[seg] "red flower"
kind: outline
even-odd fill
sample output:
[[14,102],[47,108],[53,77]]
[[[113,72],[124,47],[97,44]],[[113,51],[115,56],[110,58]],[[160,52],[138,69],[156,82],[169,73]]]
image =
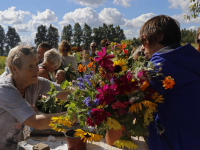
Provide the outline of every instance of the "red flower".
[[129,102],[124,101],[122,104],[119,100],[117,101],[110,106],[114,109],[126,108],[128,106]]
[[106,68],[104,67],[109,67],[113,65],[113,61],[109,60],[115,57],[114,55],[107,55],[105,47],[104,48],[103,46],[102,51],[103,52],[99,51],[97,53],[98,56],[95,57],[95,61],[98,61],[98,64],[103,67]]
[[114,96],[118,94],[119,93],[115,90],[115,86],[113,85],[104,85],[103,87],[99,87],[95,89],[100,93],[98,94],[95,95],[95,96],[98,100],[99,98],[99,104],[101,104],[101,105],[105,103],[105,104],[109,104],[115,100]]
[[93,108],[92,110],[91,117],[93,117],[95,121],[94,123],[97,125],[103,122],[103,121],[107,121],[107,117],[111,115],[109,112],[106,112],[102,109]]
[[86,125],[87,124],[90,126],[94,127],[95,125],[92,118],[90,117],[88,117],[86,123],[87,121]]

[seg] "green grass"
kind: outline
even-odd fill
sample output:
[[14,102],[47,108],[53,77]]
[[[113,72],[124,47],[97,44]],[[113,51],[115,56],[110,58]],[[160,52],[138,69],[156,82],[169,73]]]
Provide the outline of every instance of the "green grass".
[[0,76],[4,71],[4,69],[0,69]]

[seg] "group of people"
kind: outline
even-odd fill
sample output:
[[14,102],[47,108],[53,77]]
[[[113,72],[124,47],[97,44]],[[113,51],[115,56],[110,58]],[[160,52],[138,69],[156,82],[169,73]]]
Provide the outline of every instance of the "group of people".
[[[165,90],[162,87],[162,83],[153,78],[150,86],[164,97],[164,102],[158,105],[157,111],[154,115],[154,120],[148,127],[149,134],[148,137],[148,144],[149,150],[200,150],[200,116],[199,118],[200,110],[199,92],[200,86],[200,38],[200,28],[197,32],[197,38],[198,46],[197,50],[189,44],[182,46],[180,44],[181,38],[180,25],[176,20],[168,16],[160,15],[152,18],[145,22],[140,31],[140,37],[142,44],[140,48],[143,53],[137,51],[134,55],[145,55],[147,59],[155,64],[160,63],[162,66],[162,73],[166,76],[170,76],[174,79],[176,84],[173,89]],[[20,46],[11,49],[6,61],[6,65],[11,73],[0,77],[0,125],[1,129],[0,136],[0,149],[7,150],[16,149],[18,143],[25,125],[38,129],[48,129],[50,120],[52,116],[57,116],[65,114],[66,112],[54,114],[37,114],[34,110],[34,105],[39,95],[45,95],[50,89],[49,83],[52,83],[58,91],[62,91],[59,84],[61,81],[52,82],[48,73],[53,72],[59,68],[62,63],[65,67],[71,62],[71,68],[76,71],[77,67],[77,63],[75,58],[69,54],[71,47],[67,41],[62,41],[59,47],[60,55],[58,51],[54,50],[45,43],[38,46],[37,55],[30,47]],[[88,55],[95,57],[96,44],[91,42],[91,55],[88,50],[83,50],[83,63],[88,64]],[[56,97],[60,99],[67,100],[67,96],[70,92],[60,92]],[[56,78],[63,75],[65,71],[57,70]],[[104,41],[101,43],[106,49],[109,44],[109,41]],[[38,68],[38,63],[40,64]]]

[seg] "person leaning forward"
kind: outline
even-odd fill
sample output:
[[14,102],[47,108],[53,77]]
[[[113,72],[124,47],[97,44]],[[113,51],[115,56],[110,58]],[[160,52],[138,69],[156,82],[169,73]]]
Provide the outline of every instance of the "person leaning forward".
[[[54,85],[58,91],[62,91],[59,85],[52,82],[44,78],[38,76],[38,60],[36,55],[31,48],[23,46],[17,46],[11,50],[7,58],[6,63],[7,66],[11,72],[8,76],[0,77],[0,126],[1,130],[0,135],[0,150],[7,150],[16,149],[19,141],[19,137],[21,136],[23,129],[25,125],[41,130],[50,128],[49,125],[52,116],[57,116],[66,114],[64,113],[66,112],[54,114],[42,114],[38,115],[34,110],[34,105],[37,99],[40,94],[45,95],[50,89],[50,83]],[[70,92],[60,92],[57,96],[57,98],[62,99],[66,99],[69,93]]]
[[158,93],[164,97],[164,103],[158,104],[157,111],[154,115],[154,121],[149,124],[148,129],[149,132],[148,137],[148,144],[149,150],[200,150],[200,121],[199,117],[200,111],[199,107],[200,105],[200,97],[199,93],[200,85],[200,54],[194,47],[189,44],[182,46],[180,45],[181,37],[181,33],[179,23],[174,19],[168,16],[163,15],[159,15],[152,18],[145,22],[140,31],[140,38],[143,45],[144,54],[151,56],[150,61],[154,64],[161,64],[162,69],[162,73],[166,76],[170,76],[174,78],[175,84],[172,89],[166,89],[162,87],[162,83],[157,80],[151,80],[151,88],[155,89]]

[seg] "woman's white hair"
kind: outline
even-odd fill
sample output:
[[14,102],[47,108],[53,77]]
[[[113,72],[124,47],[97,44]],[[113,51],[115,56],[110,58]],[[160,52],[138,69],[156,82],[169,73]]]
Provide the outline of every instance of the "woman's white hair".
[[62,59],[62,58],[59,52],[55,49],[51,49],[49,50],[44,53],[44,62],[48,63],[49,62],[53,63],[56,68],[57,66],[57,68],[61,65]]
[[27,46],[19,45],[15,47],[10,50],[8,56],[6,60],[6,65],[10,72],[13,73],[11,67],[11,65],[13,65],[20,69],[21,69],[22,64],[23,60],[22,62],[22,56],[24,56],[23,52],[21,52],[19,51],[23,49],[24,48],[31,50],[29,51],[31,52],[27,55],[33,55],[37,56],[36,55],[31,47]]

